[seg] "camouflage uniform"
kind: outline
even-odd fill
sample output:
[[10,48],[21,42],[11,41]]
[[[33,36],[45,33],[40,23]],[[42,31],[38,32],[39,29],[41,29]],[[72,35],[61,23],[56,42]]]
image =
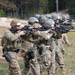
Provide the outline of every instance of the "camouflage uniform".
[[[53,36],[52,38],[53,33],[55,36],[55,32],[51,30],[52,27],[53,29],[54,21],[51,19],[47,20],[46,20],[45,24],[41,27],[43,28],[46,27],[51,28],[49,29],[50,33],[47,31],[42,31],[40,32],[41,36],[43,36],[44,39],[41,41],[40,40],[40,45],[37,45],[41,48],[42,48],[42,51],[40,55],[39,54],[39,58],[40,62],[39,60],[40,66],[41,70],[40,68],[41,72],[42,75],[44,71],[44,70],[48,72],[48,75],[54,75],[55,73],[55,52],[56,46]],[[41,50],[41,49],[38,50],[40,50],[39,53]]]
[[63,43],[68,45],[69,46],[70,44],[69,40],[65,32],[63,35],[62,33],[62,41]]
[[56,51],[55,49],[56,56],[56,60],[58,64],[59,64],[61,69],[65,67],[63,57],[61,50],[61,44],[62,40],[60,39],[55,39],[56,45]]
[[[52,34],[48,34],[50,35],[49,36],[48,35],[47,32],[46,34],[45,31],[41,32],[40,31],[40,35],[44,38],[46,39],[40,40],[40,44],[39,42],[38,46],[43,49],[41,54],[40,54],[38,59],[39,61],[40,66],[41,70],[40,68],[41,71],[41,74],[43,74],[44,70],[48,72],[48,75],[54,75],[55,73],[55,53],[56,45],[54,39],[53,37],[52,39]],[[48,39],[47,36],[49,37]],[[41,50],[41,49],[40,48],[40,50]]]
[[[28,75],[28,74],[31,68],[33,74],[36,75],[40,75],[40,69],[39,64],[37,60],[37,49],[36,45],[35,45],[30,41],[33,41],[34,40],[32,34],[31,33],[27,35],[22,38],[23,42],[22,43],[22,48],[21,53],[23,57],[24,61],[24,68],[22,72],[22,75]],[[29,57],[27,53],[28,53],[31,48],[33,50],[34,54],[33,58],[29,59]],[[33,55],[33,54],[32,53],[32,55]]]
[[61,48],[62,40],[61,41],[62,37],[62,33],[60,33],[64,31],[61,31],[61,27],[59,21],[60,23],[61,17],[59,14],[55,13],[52,15],[52,17],[55,22],[55,30],[57,34],[55,37],[56,48],[55,52],[55,56],[56,60],[60,67],[63,73],[66,72],[63,70],[65,70],[64,66],[65,68],[63,57],[61,52]]
[[6,50],[2,52],[6,53],[4,52],[7,51],[11,58],[11,61],[8,61],[9,67],[9,75],[21,75],[20,68],[20,67],[17,60],[17,54],[21,46],[21,42],[20,35],[16,32],[17,33],[13,33],[9,30],[11,29],[6,29],[6,30],[2,39],[2,44],[4,50]]
[[[41,74],[45,71],[49,72],[48,73],[48,75],[54,75],[55,73],[55,51],[56,47],[55,43],[54,38],[51,37],[48,41],[47,39],[47,44],[42,43],[44,44],[40,44],[43,46],[41,46],[43,49],[42,54],[40,56],[40,62],[39,60],[41,70]],[[44,41],[44,40],[43,39],[43,41]]]
[[[63,56],[61,50],[62,46],[61,48],[62,44],[62,34],[60,33],[61,34],[57,34],[55,40],[56,45],[55,56],[56,60],[59,65],[61,69],[61,70],[65,69],[65,66]],[[58,24],[55,25],[57,26],[55,27],[60,28],[60,25]]]
[[64,55],[66,53],[64,48],[64,44],[67,44],[69,47],[71,45],[65,32],[63,35],[62,33],[62,40],[61,47],[61,51]]
[[56,68],[55,61],[55,51],[56,47],[55,40],[52,36],[50,39],[51,40],[50,43],[50,48],[52,55],[52,59],[51,62],[52,60],[51,65],[49,72],[49,75],[54,75],[55,73],[55,66]]

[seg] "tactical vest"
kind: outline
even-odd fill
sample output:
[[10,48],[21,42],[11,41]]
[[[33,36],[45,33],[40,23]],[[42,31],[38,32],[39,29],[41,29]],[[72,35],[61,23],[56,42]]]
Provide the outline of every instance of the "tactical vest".
[[[17,39],[13,41],[10,40],[4,36],[3,36],[2,40],[3,48],[10,50],[11,49],[12,50],[16,49],[20,49],[21,47],[21,43],[22,41],[20,36],[18,39]],[[14,32],[13,34],[15,34]],[[10,30],[9,29],[9,31],[10,31]]]

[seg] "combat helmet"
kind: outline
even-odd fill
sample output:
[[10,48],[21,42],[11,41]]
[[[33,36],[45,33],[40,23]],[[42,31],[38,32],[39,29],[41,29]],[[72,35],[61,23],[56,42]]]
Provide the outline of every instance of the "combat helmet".
[[37,17],[35,18],[39,19],[40,15],[41,14],[35,14],[34,17]]
[[55,13],[52,14],[52,19],[54,20],[58,20],[56,19],[61,20],[62,17],[59,15]]
[[54,25],[55,23],[53,19],[48,19],[45,23],[46,26],[52,28],[54,28]]
[[39,22],[37,18],[33,17],[30,17],[28,21],[29,24],[38,23]]
[[45,15],[47,19],[51,19],[52,17],[52,15],[50,14],[45,14]]
[[44,24],[47,19],[45,15],[40,15],[39,20],[40,24]]
[[20,26],[21,24],[18,20],[14,19],[15,20],[12,20],[10,24],[11,26],[12,27],[16,26]]
[[63,13],[62,18],[69,19],[70,19],[70,18],[69,14],[64,14]]

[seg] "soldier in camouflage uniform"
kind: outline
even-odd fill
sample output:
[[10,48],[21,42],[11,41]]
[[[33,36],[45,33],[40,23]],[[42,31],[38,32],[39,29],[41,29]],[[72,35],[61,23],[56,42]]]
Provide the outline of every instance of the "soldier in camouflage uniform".
[[[62,34],[60,32],[60,30],[59,30],[56,36],[55,35],[56,48],[55,53],[56,57],[55,55],[56,59],[57,63],[58,63],[63,74],[67,72],[66,71],[64,61],[63,56],[61,52],[61,48],[62,40]],[[56,14],[55,15],[54,13],[53,18],[55,22],[55,29],[58,28],[56,29],[60,29],[60,25],[59,22],[60,16]]]
[[[41,46],[41,48],[43,48],[42,53],[40,54],[40,62],[39,63],[40,63],[40,68],[41,68],[41,74],[43,74],[44,71],[47,71],[48,72],[48,75],[54,75],[55,74],[55,49],[56,49],[56,45],[55,44],[54,38],[52,36],[55,35],[55,32],[54,31],[52,31],[52,28],[54,27],[54,21],[51,19],[45,21],[45,23],[43,27],[45,28],[45,27],[48,27],[49,32],[47,32],[47,30],[46,31],[42,31],[40,33],[44,32],[44,36],[46,36],[46,39],[45,40],[43,39],[42,42],[40,41],[40,43],[39,46]],[[40,50],[40,49],[39,49]],[[41,63],[40,62],[41,62]]]
[[[41,31],[40,34],[46,38],[46,40],[42,39],[44,40],[40,41],[40,45],[39,43],[37,47],[38,47],[39,56],[39,60],[38,58],[41,70],[40,68],[41,71],[41,74],[44,74],[45,69],[48,73],[48,75],[54,75],[55,73],[55,46],[56,46],[54,42],[54,38],[50,37],[52,36],[54,32],[48,33],[47,30],[43,30],[45,31]],[[42,15],[39,17],[39,21],[42,27],[40,28],[45,29],[49,28],[50,31],[52,29],[50,28],[54,25],[54,21],[51,19],[47,21],[47,19],[45,15]],[[46,22],[46,23],[45,24],[45,22]],[[48,26],[49,26],[49,27],[48,28]],[[43,33],[42,34],[42,32],[43,32]],[[51,51],[50,52],[50,50],[51,50]]]
[[[66,53],[64,47],[63,43],[64,44],[68,44],[66,45],[71,46],[71,43],[70,43],[68,38],[65,32],[63,35],[62,33],[62,53],[65,54]],[[65,26],[66,24],[68,27],[68,24],[71,25],[71,21],[69,15],[62,15],[62,17],[61,24]]]
[[20,27],[21,22],[20,24],[18,20],[12,20],[10,24],[11,26],[11,28],[6,29],[4,33],[4,35],[2,39],[3,55],[7,61],[9,66],[9,71],[8,75],[21,75],[20,67],[18,62],[17,59],[17,55],[20,49],[21,45],[21,41],[20,37],[21,35],[25,35],[24,31],[22,31],[18,32],[18,30]]
[[[28,73],[29,73],[30,69],[30,68],[33,74],[33,75],[40,75],[40,67],[38,61],[37,61],[37,55],[38,55],[38,52],[37,52],[37,46],[36,46],[36,43],[34,43],[38,36],[36,36],[35,34],[33,35],[34,31],[36,31],[34,29],[31,32],[27,33],[24,37],[22,37],[23,43],[22,43],[22,51],[21,51],[21,54],[22,54],[24,61],[24,69],[23,68],[22,75],[28,75]],[[29,26],[29,28],[34,28],[35,26],[38,25],[38,19],[34,17],[31,17],[29,18],[28,23],[29,23],[29,25],[28,26]],[[30,26],[29,25],[30,25]]]

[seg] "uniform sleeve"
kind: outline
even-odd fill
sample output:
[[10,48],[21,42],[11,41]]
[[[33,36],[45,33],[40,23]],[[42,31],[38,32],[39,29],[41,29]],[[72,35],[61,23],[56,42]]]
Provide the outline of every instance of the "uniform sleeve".
[[48,40],[50,36],[48,34],[48,38],[47,35],[49,31],[37,31],[33,34],[35,34],[47,40],[47,38]]
[[19,36],[20,37],[19,33],[13,34],[10,30],[6,29],[8,30],[5,30],[4,36],[8,39],[12,41],[16,40]]

